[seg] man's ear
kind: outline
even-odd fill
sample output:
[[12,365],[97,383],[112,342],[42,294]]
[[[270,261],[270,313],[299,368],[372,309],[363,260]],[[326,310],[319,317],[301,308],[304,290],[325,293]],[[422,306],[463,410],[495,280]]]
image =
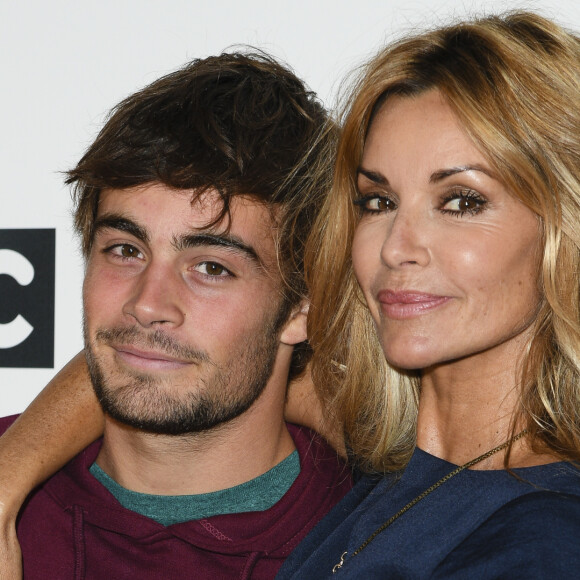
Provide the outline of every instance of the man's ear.
[[286,322],[280,335],[280,342],[292,346],[297,344],[306,340],[307,336],[307,332],[306,323],[310,302],[305,299],[293,308],[291,314]]

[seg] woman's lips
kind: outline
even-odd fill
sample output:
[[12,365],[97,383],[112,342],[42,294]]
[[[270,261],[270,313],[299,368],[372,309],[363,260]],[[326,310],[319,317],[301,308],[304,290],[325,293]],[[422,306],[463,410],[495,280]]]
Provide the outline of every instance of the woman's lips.
[[422,315],[445,304],[451,300],[452,297],[436,295],[414,291],[401,291],[383,290],[378,293],[377,297],[383,314],[389,318],[400,320]]
[[120,346],[113,346],[119,359],[130,366],[146,370],[169,370],[181,368],[189,363],[186,361],[174,358],[162,352],[151,351],[139,349],[126,345]]

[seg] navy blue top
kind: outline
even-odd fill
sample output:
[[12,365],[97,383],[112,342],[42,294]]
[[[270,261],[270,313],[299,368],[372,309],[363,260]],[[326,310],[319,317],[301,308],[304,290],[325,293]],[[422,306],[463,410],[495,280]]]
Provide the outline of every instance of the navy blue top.
[[[580,470],[566,462],[513,470],[521,480],[502,470],[481,471],[465,470],[446,482],[418,503],[380,534],[359,554],[353,557],[353,553],[380,526],[409,502],[457,466],[417,449],[404,473],[380,478],[364,477],[342,501],[328,514],[287,559],[276,578],[280,579],[391,579],[460,578],[468,579],[516,578],[580,578]],[[344,566],[333,575],[332,570],[346,550]]]

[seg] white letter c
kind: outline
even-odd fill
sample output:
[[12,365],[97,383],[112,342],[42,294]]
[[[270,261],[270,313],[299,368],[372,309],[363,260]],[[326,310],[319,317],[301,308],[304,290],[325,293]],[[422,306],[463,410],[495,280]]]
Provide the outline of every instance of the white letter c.
[[[22,287],[30,284],[34,278],[34,268],[27,258],[15,251],[7,249],[0,249],[0,275],[7,274],[16,280]],[[0,323],[0,348],[3,349],[11,348],[20,344],[25,341],[34,329],[25,318],[18,314],[14,320],[8,323]]]

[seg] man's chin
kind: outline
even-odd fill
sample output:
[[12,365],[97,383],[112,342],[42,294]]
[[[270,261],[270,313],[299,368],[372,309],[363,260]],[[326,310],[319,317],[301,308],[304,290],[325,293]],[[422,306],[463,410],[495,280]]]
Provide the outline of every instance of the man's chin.
[[142,409],[134,409],[128,410],[125,406],[121,409],[108,401],[100,401],[105,414],[122,424],[140,431],[153,434],[176,436],[214,431],[226,425],[241,415],[247,409],[243,408],[231,409],[227,412],[217,412],[201,408],[184,410],[181,414],[174,405],[165,411],[158,406],[155,413],[147,412]]
[[166,435],[181,435],[213,431],[237,418],[250,408],[261,392],[248,392],[245,397],[221,398],[202,393],[186,393],[179,396],[172,395],[168,385],[142,378],[139,382],[135,381],[121,386],[100,382],[94,382],[93,386],[105,414],[122,424],[150,433]]

